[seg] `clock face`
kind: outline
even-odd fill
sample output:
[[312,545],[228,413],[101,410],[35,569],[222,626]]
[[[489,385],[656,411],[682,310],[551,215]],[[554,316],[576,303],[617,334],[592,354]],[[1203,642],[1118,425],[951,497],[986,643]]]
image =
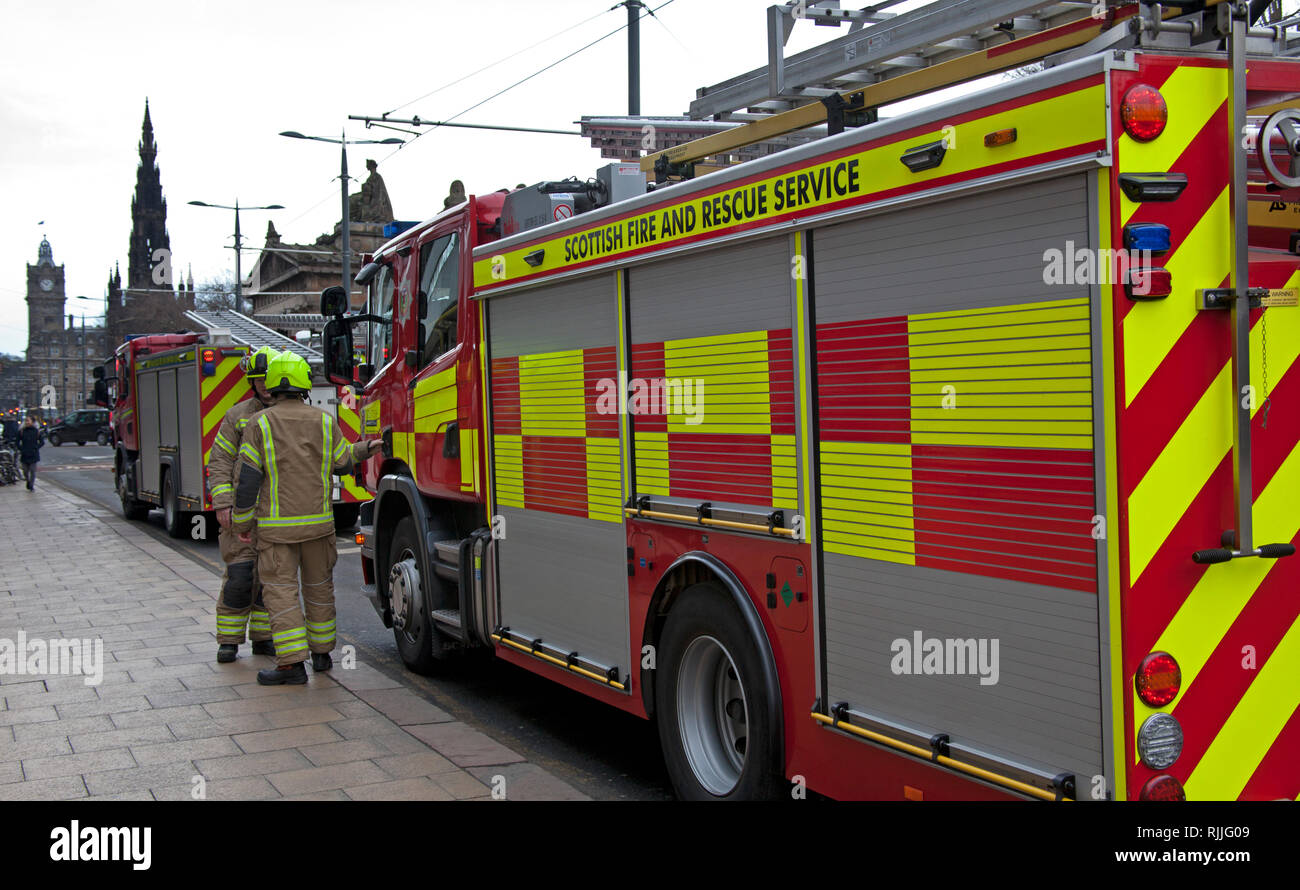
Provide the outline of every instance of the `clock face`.
[[48,278],[44,278],[39,281],[39,285],[42,290],[47,292],[52,290],[54,286],[54,281]]

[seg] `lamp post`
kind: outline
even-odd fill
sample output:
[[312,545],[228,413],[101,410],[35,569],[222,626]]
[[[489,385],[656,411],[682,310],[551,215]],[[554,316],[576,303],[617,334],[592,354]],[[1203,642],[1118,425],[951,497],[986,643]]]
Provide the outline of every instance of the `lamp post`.
[[350,144],[402,144],[404,140],[394,137],[378,140],[347,140],[344,132],[339,139],[315,136],[308,136],[295,131],[282,131],[280,135],[291,138],[311,140],[337,144],[341,145],[342,241],[341,247],[343,268],[342,273],[342,284],[348,295],[349,306],[351,302],[350,228],[350,214],[346,147]]
[[[240,224],[240,206],[237,199],[234,205],[221,205],[198,201],[189,201],[189,205],[230,210],[235,210],[234,248],[235,252],[235,301],[236,311],[243,312],[242,297],[241,251],[242,242]],[[284,209],[283,205],[273,204],[271,205],[246,206],[241,209],[245,210],[273,210]]]
[[[81,337],[80,342],[81,364],[81,372],[80,385],[82,393],[82,403],[86,402],[87,384],[85,356],[87,346],[86,339],[86,315],[83,311],[81,315]],[[99,301],[83,296],[76,296],[71,299],[97,303]],[[90,316],[98,319],[103,318],[107,326],[107,296],[105,302],[105,314],[101,316]]]

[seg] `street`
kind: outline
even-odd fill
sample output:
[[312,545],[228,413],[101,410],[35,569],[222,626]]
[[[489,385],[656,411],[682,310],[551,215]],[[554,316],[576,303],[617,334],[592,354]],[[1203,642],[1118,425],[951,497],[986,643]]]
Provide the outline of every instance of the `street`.
[[[443,667],[436,676],[422,677],[407,671],[399,660],[391,631],[385,628],[368,601],[360,593],[361,578],[357,547],[349,534],[339,534],[339,557],[334,574],[339,646],[355,645],[359,662],[374,667],[424,699],[524,756],[595,800],[667,800],[673,798],[654,725],[588,699],[479,651]],[[57,485],[120,515],[120,505],[113,486],[111,447],[66,445],[42,448],[38,485]],[[205,540],[172,540],[163,529],[161,510],[154,510],[140,528],[184,556],[219,573],[221,566],[215,534]]]

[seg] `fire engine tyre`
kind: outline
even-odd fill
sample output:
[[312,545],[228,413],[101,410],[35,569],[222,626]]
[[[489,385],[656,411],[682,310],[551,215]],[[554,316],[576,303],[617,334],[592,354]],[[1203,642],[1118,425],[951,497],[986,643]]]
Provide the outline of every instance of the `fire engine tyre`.
[[172,474],[169,470],[164,476],[163,491],[164,526],[169,536],[178,539],[186,537],[188,532],[189,520],[188,514],[180,510],[172,478]]
[[387,585],[390,604],[393,612],[393,633],[400,657],[407,668],[418,674],[433,674],[436,661],[433,652],[433,630],[427,602],[427,591],[423,590],[418,567],[419,544],[414,518],[407,516],[400,520],[395,527],[389,552]]
[[135,521],[143,520],[147,518],[150,508],[148,504],[139,502],[134,497],[126,469],[120,469],[117,478],[117,486],[122,508],[122,512],[125,519]]
[[56,433],[51,433],[48,437],[48,442],[55,447],[59,447],[62,443],[60,436]]
[[700,583],[685,590],[669,614],[660,644],[656,689],[657,722],[666,764],[678,797],[687,800],[767,800],[783,798],[789,785],[782,780],[778,753],[772,749],[770,729],[778,703],[769,700],[763,689],[761,653],[727,594],[713,583]]

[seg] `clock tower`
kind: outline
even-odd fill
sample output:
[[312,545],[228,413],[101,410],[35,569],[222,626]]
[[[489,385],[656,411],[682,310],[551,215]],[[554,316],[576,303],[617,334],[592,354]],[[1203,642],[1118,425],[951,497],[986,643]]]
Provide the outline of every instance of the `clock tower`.
[[37,264],[27,264],[27,300],[29,307],[28,327],[29,333],[29,352],[33,343],[44,339],[41,335],[63,332],[64,328],[64,311],[66,303],[64,265],[55,265],[50,244],[44,237],[39,247]]

